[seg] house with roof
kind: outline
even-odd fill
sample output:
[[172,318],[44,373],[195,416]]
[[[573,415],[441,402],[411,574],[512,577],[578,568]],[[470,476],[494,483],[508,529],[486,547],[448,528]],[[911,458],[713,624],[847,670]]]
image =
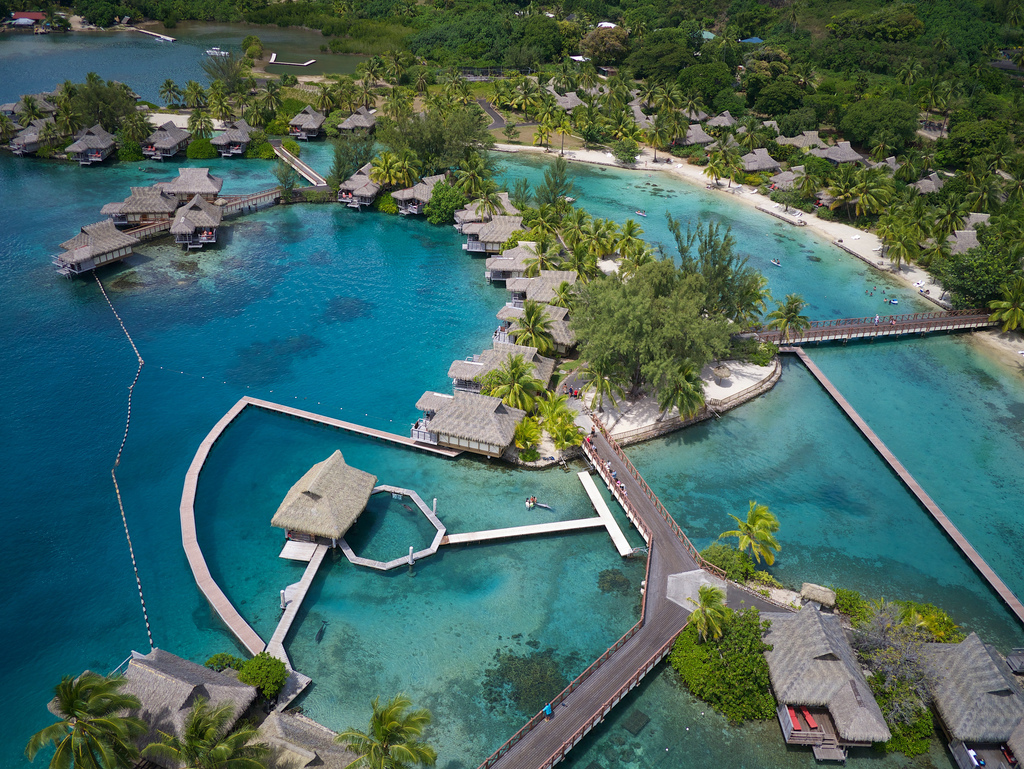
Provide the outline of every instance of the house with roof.
[[197,195],[210,202],[216,200],[219,195],[223,185],[223,179],[212,175],[209,168],[184,168],[179,168],[179,173],[177,177],[167,182],[159,182],[154,186],[165,192],[175,196],[180,203],[185,203]]
[[926,194],[940,191],[945,183],[946,179],[933,171],[932,173],[909,185],[917,190],[922,194]]
[[506,281],[524,276],[527,269],[529,261],[536,258],[536,242],[520,241],[515,247],[507,249],[502,253],[489,257],[485,264],[485,277],[489,282],[498,281]]
[[54,125],[54,119],[50,117],[34,119],[17,134],[9,143],[9,148],[13,154],[20,156],[37,152],[42,147],[56,144],[60,137],[55,133],[51,139],[44,139],[45,127]]
[[954,255],[962,254],[980,245],[978,236],[977,227],[988,222],[990,215],[986,213],[971,212],[965,218],[961,228],[953,232],[949,237],[951,249],[950,253]]
[[109,219],[89,225],[83,226],[79,234],[59,245],[64,252],[54,257],[53,262],[59,274],[68,277],[90,271],[97,267],[119,261],[132,254],[134,245],[139,243],[138,239],[117,229],[113,221]]
[[412,437],[416,441],[474,452],[492,458],[501,456],[512,443],[516,426],[526,415],[525,411],[505,405],[500,398],[457,389],[452,395],[427,391],[417,402],[416,408],[423,412],[423,417],[413,426]]
[[676,143],[681,146],[704,145],[710,144],[715,141],[704,129],[701,125],[694,123],[689,126],[685,136],[677,140]]
[[691,123],[702,123],[709,118],[709,114],[700,108],[692,110],[685,110],[687,109],[680,110],[681,114]]
[[524,277],[506,280],[506,289],[511,293],[511,299],[505,306],[521,308],[526,300],[531,300],[546,304],[554,300],[558,288],[564,282],[574,285],[578,277],[577,272],[570,270],[541,270],[537,277]]
[[860,163],[865,160],[861,155],[852,149],[849,141],[844,141],[832,146],[809,150],[809,154],[826,159],[836,165],[848,163]]
[[375,114],[375,110],[369,110],[364,106],[360,106],[347,118],[337,126],[337,130],[346,132],[365,131],[371,134],[375,129],[376,119]]
[[326,544],[335,547],[365,508],[377,481],[376,476],[348,465],[340,451],[336,450],[330,457],[314,465],[291,487],[272,518],[271,525],[285,530],[287,539]]
[[518,216],[497,215],[485,221],[467,222],[461,226],[461,232],[467,236],[467,242],[463,244],[463,250],[476,254],[483,254],[489,256],[500,254],[503,245],[512,235],[522,227],[522,217]]
[[800,179],[805,175],[805,167],[802,165],[792,167],[788,170],[777,173],[771,177],[770,182],[772,189],[785,190],[791,190],[798,184]]
[[497,192],[499,206],[497,212],[493,214],[484,209],[483,201],[479,199],[471,202],[461,209],[454,212],[454,226],[461,235],[463,231],[462,226],[468,223],[489,221],[494,215],[515,215],[520,212],[512,203],[507,192]]
[[791,137],[786,137],[780,136],[775,140],[779,144],[794,146],[805,150],[815,147],[821,147],[825,146],[825,142],[821,139],[817,130],[811,131],[803,131],[799,136]]
[[705,122],[708,127],[724,128],[736,125],[737,121],[728,110],[727,110]]
[[306,141],[318,138],[324,134],[323,125],[326,119],[324,115],[308,105],[289,122],[289,136]]
[[81,130],[75,134],[75,141],[67,147],[65,151],[69,159],[79,162],[80,166],[86,166],[103,161],[116,150],[115,136],[103,129],[101,125],[97,124],[95,126]]
[[561,94],[549,83],[546,90],[552,96],[557,107],[566,112],[570,112],[578,106],[584,105],[586,102],[580,97],[576,91],[571,91]]
[[108,216],[114,224],[139,226],[168,220],[172,218],[179,205],[178,197],[155,186],[148,187],[130,187],[131,193],[125,200],[108,203],[101,208],[101,213]]
[[0,104],[0,113],[17,122],[18,119],[25,109],[25,98],[30,97],[35,101],[35,105],[38,110],[44,117],[53,116],[57,111],[57,107],[52,101],[55,97],[54,93],[45,93],[25,95],[15,102]]
[[[577,340],[570,326],[567,309],[556,305],[544,304],[542,308],[544,313],[550,322],[549,329],[555,345],[554,349],[555,355],[562,356],[569,352],[576,344]],[[523,308],[510,307],[506,305],[498,311],[497,317],[503,324],[494,334],[494,341],[515,343],[515,332],[518,328],[518,322],[523,316],[524,312]]]
[[338,201],[350,208],[360,210],[364,206],[372,205],[382,186],[369,177],[372,170],[372,163],[367,163],[346,180],[339,185]]
[[741,157],[741,160],[744,170],[750,173],[757,173],[767,171],[777,171],[781,169],[781,164],[769,155],[767,149],[763,148],[757,148]]
[[461,391],[479,393],[482,388],[483,381],[487,374],[503,365],[513,356],[520,355],[529,366],[534,377],[542,382],[546,388],[554,371],[555,361],[539,354],[536,348],[498,341],[492,341],[492,348],[466,359],[453,361],[448,371],[448,376],[452,381],[453,391]]
[[228,157],[244,155],[249,146],[253,129],[243,118],[226,124],[224,131],[211,139],[211,143],[218,151],[221,157]]
[[431,198],[434,186],[445,178],[445,174],[441,174],[422,178],[417,184],[412,187],[393,192],[392,197],[398,205],[399,213],[406,215],[413,214],[420,215],[424,213],[424,208]]
[[267,769],[303,769],[307,767],[319,769],[345,769],[359,757],[345,746],[336,742],[337,733],[302,714],[290,710],[282,712],[275,709],[259,727],[259,741],[269,745],[270,751],[266,759]]
[[169,121],[159,127],[145,139],[142,145],[142,152],[144,156],[161,161],[165,159],[173,157],[186,148],[191,140],[191,135],[189,131],[177,127],[173,122]]
[[773,614],[771,626],[763,640],[772,648],[765,652],[773,692],[778,703],[777,714],[785,742],[790,745],[809,745],[817,760],[845,761],[850,747],[869,747],[872,743],[889,741],[891,733],[873,696],[837,615],[823,613],[812,607],[805,607],[800,612]]
[[217,230],[222,221],[223,213],[221,206],[207,201],[197,194],[187,203],[177,210],[170,231],[176,242],[188,250],[199,249],[208,244],[217,243]]
[[926,673],[926,684],[950,750],[960,769],[972,769],[984,761],[986,766],[997,767],[1005,760],[1000,748],[1013,738],[1014,744],[1023,749],[1021,725],[1024,720],[1024,690],[994,647],[984,644],[974,632],[958,644],[928,643],[922,647]]

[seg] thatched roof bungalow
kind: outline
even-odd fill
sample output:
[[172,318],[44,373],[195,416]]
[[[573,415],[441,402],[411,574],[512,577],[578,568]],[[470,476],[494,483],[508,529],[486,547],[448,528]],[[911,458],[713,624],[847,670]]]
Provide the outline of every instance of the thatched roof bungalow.
[[812,131],[804,131],[799,136],[791,137],[787,137],[779,136],[776,140],[777,144],[794,146],[799,148],[806,149],[825,146],[825,142],[821,139],[817,130]]
[[737,121],[728,110],[726,110],[715,117],[706,121],[706,125],[710,127],[719,127],[723,128],[735,125]]
[[864,161],[863,157],[852,149],[849,141],[844,141],[833,146],[815,149],[811,149],[809,153],[818,157],[824,158],[836,165],[847,163],[860,163]]
[[124,225],[139,225],[164,221],[172,218],[179,205],[178,197],[158,187],[131,187],[131,195],[123,201],[117,201],[104,205],[101,209],[101,213],[110,217],[115,224]]
[[224,131],[211,139],[211,143],[218,151],[222,157],[230,157],[238,155],[244,155],[251,141],[252,128],[243,118],[227,124]]
[[553,96],[556,106],[565,111],[570,112],[577,107],[585,104],[584,100],[580,98],[576,91],[570,91],[560,95],[553,87],[549,85],[548,90]]
[[499,398],[458,390],[452,395],[426,391],[415,406],[425,414],[416,424],[413,429],[414,438],[437,445],[466,450],[492,457],[499,457],[512,442],[516,426],[526,415],[524,411],[507,406]]
[[511,293],[511,304],[520,308],[527,299],[547,304],[555,298],[557,288],[564,282],[574,285],[579,275],[574,271],[568,270],[542,270],[537,277],[523,277],[506,281],[506,287]]
[[750,173],[756,173],[766,171],[777,171],[781,168],[781,164],[770,156],[766,148],[757,148],[745,155],[741,159],[744,170]]
[[[563,355],[573,348],[577,341],[568,321],[568,309],[553,305],[544,305],[543,309],[550,321],[550,331],[555,344],[555,354]],[[524,310],[506,305],[499,310],[496,317],[503,322],[505,326],[498,332],[510,339],[514,340],[513,332],[518,328],[518,320],[523,316]]]
[[[458,232],[463,233],[463,225],[475,222],[483,222],[488,221],[492,218],[491,214],[483,210],[482,201],[476,199],[454,213],[454,225]],[[499,211],[494,215],[514,215],[519,214],[519,210],[513,205],[507,192],[498,192],[497,196],[499,201]]]
[[[40,112],[45,116],[53,116],[57,111],[57,107],[53,102],[56,97],[56,93],[45,93],[33,94],[27,95],[35,100],[36,106]],[[23,96],[16,102],[0,104],[0,113],[17,122],[19,117],[25,108],[25,104],[24,100],[27,96]]]
[[111,155],[116,149],[115,136],[103,129],[101,125],[97,124],[95,126],[78,131],[75,135],[75,141],[66,148],[65,152],[71,160],[76,160],[82,166],[87,166],[97,162],[101,162]]
[[681,110],[681,114],[689,121],[692,123],[701,123],[707,120],[709,117],[708,113],[700,109],[695,110]]
[[169,193],[175,195],[180,203],[185,203],[198,195],[208,201],[214,201],[219,195],[223,185],[223,179],[212,175],[209,168],[180,168],[178,177],[168,182],[160,182],[153,186]]
[[940,191],[945,183],[946,179],[934,172],[920,179],[908,186],[916,188],[922,194],[926,194]]
[[796,613],[773,615],[771,627],[764,642],[773,648],[765,653],[773,690],[779,704],[777,714],[787,744],[811,745],[818,760],[845,760],[847,747],[887,741],[891,734],[844,633],[838,617],[808,607]]
[[289,122],[289,136],[306,141],[320,137],[324,132],[323,127],[326,117],[308,105]]
[[498,368],[515,355],[520,355],[531,366],[533,375],[546,386],[550,380],[555,366],[555,360],[539,355],[537,348],[497,341],[492,341],[492,349],[485,350],[471,358],[453,361],[448,371],[448,375],[452,380],[454,391],[480,393],[483,380],[489,372]]
[[376,122],[375,111],[368,110],[365,106],[361,106],[341,123],[337,127],[339,131],[344,131],[348,132],[361,131],[374,132]]
[[139,243],[138,239],[117,229],[113,221],[107,219],[100,222],[83,226],[79,234],[59,245],[65,252],[56,256],[53,262],[59,273],[66,276],[84,273],[103,265],[118,261],[132,254],[134,245]]
[[53,139],[45,140],[41,137],[47,124],[53,125],[55,120],[51,117],[46,117],[33,120],[11,139],[9,147],[12,153],[21,156],[37,152],[40,148],[57,143],[59,138],[55,133]]
[[345,203],[347,207],[359,210],[364,206],[372,205],[380,190],[381,185],[370,178],[370,174],[372,170],[372,163],[367,163],[346,180],[340,184],[338,198],[339,202]]
[[536,243],[529,241],[520,241],[515,247],[506,250],[502,253],[488,258],[485,264],[485,276],[488,281],[507,281],[514,278],[523,277],[527,269],[529,260],[536,258]]
[[142,144],[142,151],[144,155],[152,159],[161,160],[172,157],[187,147],[192,135],[187,130],[177,127],[173,122],[168,121],[156,129]]
[[509,239],[512,234],[521,229],[522,225],[522,216],[497,215],[485,221],[479,222],[469,222],[463,225],[460,231],[467,236],[467,242],[463,245],[463,249],[471,253],[481,253],[487,255],[494,255],[499,254],[504,243]]
[[217,235],[217,230],[221,223],[223,215],[223,209],[219,205],[206,201],[197,193],[190,202],[178,209],[169,232],[175,237],[175,242],[182,245],[187,249],[198,249],[207,244],[216,243]]
[[773,175],[770,180],[771,188],[781,190],[791,190],[804,175],[805,167],[800,165]]
[[346,769],[358,757],[351,750],[335,741],[336,733],[300,713],[273,711],[259,727],[259,739],[270,747],[270,753],[267,758],[267,769],[302,769],[306,767],[322,769]]
[[434,186],[445,178],[445,174],[440,174],[422,178],[417,184],[412,187],[393,192],[392,196],[398,205],[399,211],[402,215],[415,214],[423,214],[425,206],[431,199]]
[[685,137],[681,138],[677,143],[682,146],[703,145],[711,144],[714,140],[704,129],[700,124],[691,124],[688,128]]
[[330,457],[314,465],[291,487],[272,519],[272,526],[285,529],[288,538],[303,541],[328,541],[334,547],[364,510],[377,480],[375,476],[347,465],[341,452],[336,450]]

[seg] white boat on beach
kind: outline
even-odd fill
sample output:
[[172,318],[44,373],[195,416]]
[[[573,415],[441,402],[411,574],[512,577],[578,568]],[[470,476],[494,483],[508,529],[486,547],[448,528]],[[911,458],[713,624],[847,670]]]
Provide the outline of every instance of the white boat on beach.
[[206,54],[213,57],[226,57],[231,55],[229,51],[222,50],[218,47],[213,47],[207,50]]

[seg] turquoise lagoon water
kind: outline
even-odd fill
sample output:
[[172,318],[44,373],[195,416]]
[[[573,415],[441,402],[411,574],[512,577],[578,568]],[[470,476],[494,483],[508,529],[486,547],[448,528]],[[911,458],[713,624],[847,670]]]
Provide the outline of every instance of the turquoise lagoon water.
[[[147,362],[135,394],[131,431],[119,475],[157,645],[196,660],[236,646],[197,591],[179,545],[178,502],[184,474],[203,435],[241,395],[250,394],[401,433],[415,417],[414,402],[425,389],[446,389],[448,362],[486,347],[503,292],[483,281],[483,263],[466,256],[451,229],[328,207],[282,207],[236,221],[217,250],[188,257],[167,245],[145,244],[133,262],[101,275]],[[0,765],[20,766],[22,740],[51,720],[43,707],[49,688],[64,674],[109,669],[147,643],[108,470],[124,427],[125,396],[135,359],[93,281],[56,279],[47,258],[81,224],[97,220],[100,205],[174,172],[176,164],[80,169],[1,156],[0,193],[17,214],[0,233],[4,302],[0,318],[7,498],[0,521],[4,575],[0,606],[7,618],[4,717],[12,736],[0,750]],[[293,662],[317,681],[303,705],[333,729],[364,723],[370,698],[404,688],[436,713],[435,737],[447,766],[474,766],[519,726],[522,714],[488,701],[483,675],[503,648],[523,654],[554,648],[563,674],[572,677],[636,619],[635,593],[602,593],[599,572],[619,568],[633,586],[643,565],[618,559],[604,534],[593,533],[453,550],[383,576],[336,561],[322,571],[288,643]],[[770,505],[783,519],[780,579],[849,585],[873,594],[892,590],[941,605],[1001,646],[1019,645],[1020,629],[800,366],[787,362],[783,380],[773,392],[717,421],[630,450],[635,462],[699,545],[706,544],[751,497]],[[519,473],[475,459],[438,460],[275,415],[247,411],[214,449],[196,501],[201,542],[216,578],[260,634],[269,634],[279,615],[277,592],[300,575],[302,567],[276,557],[283,537],[267,525],[277,502],[303,470],[335,448],[382,480],[438,499],[438,513],[452,532],[592,514],[573,474]],[[1019,527],[1022,379],[955,338],[813,350],[812,355],[1018,594]],[[669,243],[662,212],[729,221],[743,251],[769,275],[775,294],[802,292],[817,317],[877,313],[882,284],[864,265],[815,240],[736,205],[731,199],[664,179],[574,166],[583,206],[620,221],[646,207],[648,237]],[[771,724],[734,730],[690,700],[664,669],[573,754],[571,761],[588,766],[810,765],[809,754],[784,750]],[[405,553],[416,526],[385,518],[365,534],[368,553],[391,558]],[[261,187],[272,182],[269,164],[211,161],[229,192]],[[635,739],[618,725],[633,707],[653,719]],[[540,176],[540,160],[506,161],[506,176]],[[555,512],[525,511],[521,500],[531,493],[553,504]],[[306,156],[324,172],[328,153],[320,146]],[[901,290],[901,308],[926,308],[916,296]],[[785,269],[765,266],[775,256]]]

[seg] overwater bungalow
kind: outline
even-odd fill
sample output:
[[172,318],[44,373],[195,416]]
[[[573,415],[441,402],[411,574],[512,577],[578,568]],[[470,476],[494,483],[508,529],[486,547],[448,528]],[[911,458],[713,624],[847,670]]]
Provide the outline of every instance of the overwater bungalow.
[[55,135],[51,140],[44,140],[41,136],[47,123],[51,125],[55,122],[52,116],[33,120],[26,126],[10,141],[9,148],[16,155],[21,156],[37,152],[41,147],[55,144],[59,141],[59,137]]
[[[468,223],[490,221],[492,214],[483,210],[483,205],[479,199],[468,204],[454,213],[454,226],[458,232],[463,233],[462,226]],[[498,192],[499,208],[495,215],[514,215],[519,214],[519,210],[514,206],[506,192]]]
[[357,755],[345,746],[335,742],[336,733],[304,715],[290,710],[283,712],[274,710],[259,727],[259,741],[267,744],[271,750],[266,759],[267,769],[301,769],[305,767],[321,769],[345,769],[357,759]]
[[75,136],[75,141],[64,150],[70,160],[79,162],[80,166],[86,166],[103,161],[116,150],[115,136],[104,129],[98,124],[90,128],[80,130]]
[[398,205],[399,213],[405,215],[414,214],[419,215],[424,213],[424,208],[431,198],[434,186],[445,178],[445,174],[441,174],[422,178],[417,184],[412,187],[393,192],[392,197]]
[[207,201],[199,195],[195,195],[192,200],[177,210],[170,231],[177,243],[188,249],[199,249],[208,244],[216,243],[217,237],[217,230],[221,223],[223,215],[223,209],[219,205]]
[[132,254],[134,245],[140,243],[138,239],[117,229],[113,221],[109,219],[83,227],[78,235],[59,245],[65,252],[54,257],[53,262],[59,274],[70,276],[90,271],[100,266],[118,261]]
[[377,480],[376,476],[347,465],[341,452],[336,450],[330,457],[314,465],[291,487],[272,519],[272,526],[285,529],[288,540],[324,543],[335,547],[365,508]]
[[799,136],[791,137],[783,137],[781,136],[776,139],[777,144],[783,144],[806,149],[825,146],[825,142],[821,139],[817,130],[812,131],[803,131]]
[[960,769],[972,769],[980,764],[997,767],[1008,763],[1001,749],[1013,738],[1016,745],[1020,747],[1024,717],[1024,693],[1006,663],[994,648],[983,643],[975,633],[958,644],[929,643],[924,645],[923,654],[928,675],[926,682],[950,751]]
[[463,249],[471,253],[476,253],[490,256],[500,254],[503,245],[513,233],[521,229],[522,225],[522,217],[497,215],[487,221],[479,222],[469,222],[463,225],[460,231],[467,236],[467,242],[463,244]]
[[375,130],[376,119],[375,114],[375,110],[368,110],[365,106],[361,106],[341,123],[337,126],[338,130],[347,132],[364,131],[371,133]]
[[763,148],[756,148],[751,152],[741,157],[744,170],[750,173],[756,173],[766,171],[777,171],[781,169],[781,164],[769,155],[767,149]]
[[537,348],[517,345],[513,343],[493,341],[493,347],[469,358],[453,361],[448,371],[448,376],[452,381],[453,391],[476,393],[481,392],[483,380],[489,372],[498,368],[512,356],[519,355],[530,365],[533,376],[547,386],[554,371],[555,360],[539,355]]
[[[147,733],[138,740],[137,746],[141,749],[150,744],[162,741],[162,733],[182,737],[187,717],[198,699],[203,698],[214,708],[228,703],[232,708],[232,714],[225,726],[228,731],[248,713],[257,698],[257,691],[254,687],[241,683],[233,673],[218,672],[179,657],[162,649],[155,649],[146,655],[133,651],[125,675],[125,684],[120,692],[138,697],[141,707],[130,714],[142,719],[149,727]],[[148,760],[167,769],[178,769],[179,764],[154,758]]]
[[[566,354],[576,345],[577,341],[568,321],[568,309],[552,305],[543,305],[543,310],[550,321],[550,330],[555,346],[555,354],[561,356]],[[523,315],[524,309],[506,306],[498,310],[497,317],[504,324],[494,333],[494,342],[515,342],[514,332],[518,327],[518,321]]]
[[197,195],[210,202],[216,200],[219,195],[223,185],[223,179],[210,174],[209,168],[179,168],[179,176],[168,182],[159,182],[154,186],[175,196],[180,204],[189,201]]
[[324,134],[323,126],[326,117],[308,105],[289,122],[289,136],[306,141],[318,138]]
[[412,439],[424,443],[466,450],[493,458],[501,456],[512,442],[516,426],[526,415],[524,411],[505,405],[500,398],[463,391],[457,391],[452,395],[427,391],[419,400],[415,407],[425,414],[412,429]]
[[147,157],[161,161],[176,155],[187,147],[192,135],[186,130],[175,126],[173,122],[168,121],[151,133],[142,144],[142,153]]
[[705,122],[708,127],[723,128],[730,127],[736,124],[737,121],[728,110],[727,110]]
[[861,163],[865,160],[861,155],[852,149],[849,141],[838,142],[837,145],[810,150],[808,153],[825,159],[836,165],[848,163]]
[[772,614],[771,627],[763,640],[773,648],[764,653],[769,669],[771,684],[778,704],[777,715],[786,743],[792,745],[810,745],[816,760],[845,761],[849,747],[868,747],[875,742],[885,742],[891,738],[891,733],[873,696],[837,616],[823,613],[809,606],[793,614]]
[[549,304],[555,297],[555,291],[564,282],[574,285],[578,277],[576,271],[541,270],[539,276],[528,278],[524,277],[507,280],[506,287],[511,296],[510,301],[506,302],[506,306],[521,308],[526,300],[531,300]]
[[[34,100],[39,111],[45,117],[54,115],[57,111],[57,107],[51,100],[55,98],[55,93],[44,93],[29,95]],[[17,121],[24,108],[24,103],[25,95],[18,102],[0,104],[0,113],[13,120]]]
[[692,124],[688,127],[686,135],[676,142],[681,146],[704,145],[710,144],[715,141],[704,129],[700,124]]
[[244,154],[249,146],[252,129],[244,119],[240,119],[227,124],[224,131],[211,139],[211,143],[218,151],[222,157],[230,157]]
[[101,208],[101,213],[110,217],[114,224],[124,226],[139,226],[168,220],[172,218],[179,205],[177,196],[155,186],[148,187],[132,187],[130,196],[123,201],[108,203]]
[[485,264],[485,276],[488,281],[506,281],[524,276],[528,266],[528,260],[535,259],[537,255],[535,249],[537,243],[528,241],[521,241],[514,247],[506,250],[502,253],[488,258]]
[[339,185],[338,201],[360,211],[362,207],[372,205],[380,191],[381,185],[371,180],[372,163],[367,163],[354,174]]

